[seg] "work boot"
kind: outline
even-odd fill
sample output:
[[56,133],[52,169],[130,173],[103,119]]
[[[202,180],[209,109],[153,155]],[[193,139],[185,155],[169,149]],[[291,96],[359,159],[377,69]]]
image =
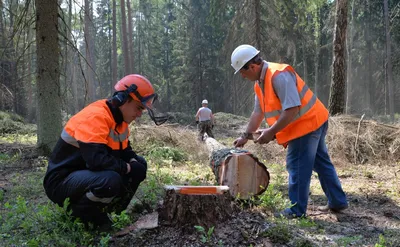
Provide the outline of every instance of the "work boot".
[[304,215],[299,216],[292,212],[293,211],[289,208],[286,208],[286,209],[280,212],[275,212],[274,215],[275,218],[282,218],[291,219],[305,217]]
[[112,222],[109,218],[107,214],[100,214],[97,219],[93,221],[94,226],[96,227],[98,231],[103,232],[108,232],[112,230]]
[[348,208],[348,205],[347,204],[339,207],[332,207],[327,204],[327,205],[317,207],[318,210],[321,211],[325,212],[330,211],[332,211],[338,213]]

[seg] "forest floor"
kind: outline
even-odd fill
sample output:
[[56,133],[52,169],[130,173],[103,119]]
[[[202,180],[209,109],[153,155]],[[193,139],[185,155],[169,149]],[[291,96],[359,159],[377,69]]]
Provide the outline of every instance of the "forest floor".
[[[312,178],[310,199],[306,219],[275,219],[273,214],[283,202],[287,202],[287,174],[285,170],[285,149],[274,143],[262,146],[249,142],[245,148],[255,154],[267,167],[271,176],[269,188],[262,196],[246,201],[234,200],[239,209],[238,213],[208,229],[197,226],[168,226],[160,225],[152,229],[132,231],[121,237],[112,236],[120,229],[106,235],[108,239],[94,237],[88,242],[94,246],[400,246],[400,128],[396,125],[381,124],[371,120],[348,117],[331,117],[327,140],[328,148],[349,201],[349,208],[340,213],[318,211],[317,207],[326,204],[326,198],[322,192],[316,173]],[[208,163],[208,152],[204,143],[197,142],[195,126],[176,124],[169,124],[159,127],[141,123],[133,126],[132,143],[138,154],[144,154],[149,163],[149,173],[127,211],[130,218],[127,224],[132,224],[141,216],[157,211],[157,206],[163,198],[163,185],[170,184],[211,185],[216,183]],[[43,205],[49,202],[41,186],[41,182],[46,168],[46,160],[35,153],[35,145],[0,139],[0,220],[2,224],[0,235],[0,246],[35,246],[28,243],[44,243],[40,240],[24,239],[28,234],[19,234],[24,226],[16,227],[11,225],[10,213],[18,204],[16,197],[26,197],[26,204]],[[231,147],[233,141],[245,127],[246,119],[228,114],[216,113],[217,124],[214,129],[216,140],[226,146]],[[72,246],[88,246],[87,242],[83,243],[77,238],[68,240]],[[46,225],[38,227],[46,230]]]

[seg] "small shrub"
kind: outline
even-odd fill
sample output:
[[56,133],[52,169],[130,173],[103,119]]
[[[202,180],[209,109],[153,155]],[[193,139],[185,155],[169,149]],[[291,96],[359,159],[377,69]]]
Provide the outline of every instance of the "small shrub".
[[295,243],[295,246],[298,247],[312,247],[314,246],[309,240],[305,239],[299,239],[301,240],[297,240]]
[[179,161],[183,161],[186,159],[186,155],[183,152],[176,148],[170,147],[155,147],[151,149],[148,154],[148,157],[155,160],[166,160]]
[[291,238],[291,234],[287,226],[283,224],[279,224],[275,226],[270,228],[263,233],[263,236],[268,237],[273,243],[277,243],[284,244],[289,242]]
[[361,236],[353,236],[349,237],[344,237],[340,238],[336,241],[339,247],[340,246],[353,246],[357,244],[362,238]]
[[287,204],[287,200],[283,198],[283,196],[281,192],[275,189],[275,184],[270,184],[267,189],[259,198],[260,202],[260,206],[261,206],[267,209],[273,210],[277,209],[280,210],[284,208]]
[[119,215],[115,213],[113,213],[111,214],[111,218],[113,223],[113,227],[119,229],[123,228],[131,223],[131,220],[128,214],[126,214],[126,210],[123,210]]
[[211,239],[212,235],[214,231],[214,226],[209,228],[207,231],[206,231],[204,227],[195,225],[194,227],[200,234],[202,244],[203,243],[208,243]]
[[302,217],[298,219],[298,221],[297,225],[301,227],[313,227],[317,225],[311,218],[304,218]]

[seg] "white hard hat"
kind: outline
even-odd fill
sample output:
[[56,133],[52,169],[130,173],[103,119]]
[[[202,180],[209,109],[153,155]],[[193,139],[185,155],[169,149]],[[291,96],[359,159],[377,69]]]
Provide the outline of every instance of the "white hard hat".
[[260,51],[258,50],[254,47],[250,45],[241,45],[236,48],[232,53],[231,58],[231,65],[235,70],[235,74],[249,61],[257,55]]
[[205,98],[202,102],[202,104],[208,104],[208,102]]

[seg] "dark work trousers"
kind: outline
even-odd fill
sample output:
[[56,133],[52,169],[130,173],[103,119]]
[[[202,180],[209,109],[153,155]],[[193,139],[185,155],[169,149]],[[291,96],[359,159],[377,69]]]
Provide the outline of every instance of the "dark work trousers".
[[57,186],[52,193],[53,197],[51,200],[62,206],[66,198],[70,198],[70,203],[69,207],[72,211],[72,215],[81,218],[83,222],[91,222],[101,224],[101,221],[107,216],[107,212],[114,212],[119,213],[126,209],[135,193],[140,183],[145,179],[147,170],[147,163],[141,156],[138,161],[131,166],[131,172],[122,176],[114,171],[101,171],[79,170],[71,173]]
[[212,125],[210,120],[205,120],[207,121],[201,121],[198,126],[199,132],[199,136],[200,140],[203,140],[203,137],[206,132],[208,136],[214,138],[214,136],[212,132]]

